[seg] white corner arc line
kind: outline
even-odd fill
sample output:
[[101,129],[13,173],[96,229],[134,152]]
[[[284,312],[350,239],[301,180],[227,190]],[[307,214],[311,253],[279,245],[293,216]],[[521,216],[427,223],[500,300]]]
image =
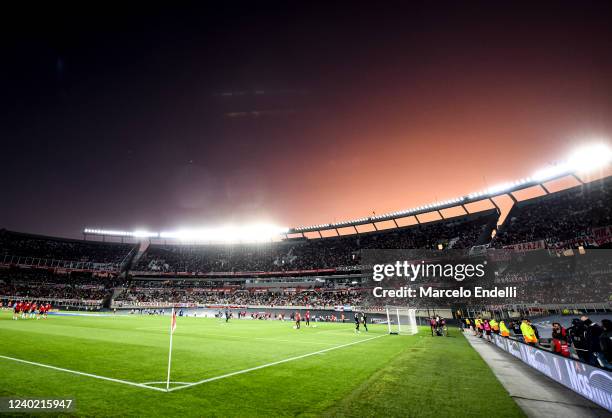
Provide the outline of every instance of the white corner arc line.
[[338,349],[373,340],[388,335],[386,334],[381,335],[341,345],[325,349],[314,352],[285,359],[246,369],[202,380],[182,386],[169,389],[170,392],[183,389],[202,384],[238,375],[285,363],[316,355]]
[[102,376],[58,367],[41,363],[34,362],[15,358],[2,355],[0,355],[0,358],[13,361],[37,366],[50,369],[74,374],[84,376],[90,377],[113,382],[118,383],[159,391],[166,392],[165,389],[155,387],[129,381]]

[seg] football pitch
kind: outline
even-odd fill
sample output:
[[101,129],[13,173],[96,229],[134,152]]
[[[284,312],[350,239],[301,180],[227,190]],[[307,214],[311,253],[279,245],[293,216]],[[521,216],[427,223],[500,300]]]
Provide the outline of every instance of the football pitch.
[[173,339],[171,389],[166,393],[170,317],[166,316],[51,316],[46,320],[12,320],[10,311],[1,311],[0,316],[0,398],[73,398],[75,409],[67,414],[82,416],[370,416],[524,416],[486,365],[457,329],[451,329],[448,338],[431,336],[427,327],[414,336],[388,336],[384,325],[371,325],[369,331],[355,334],[353,324],[318,323],[313,327],[296,330],[291,322],[246,320],[233,320],[228,323],[215,319],[179,317]]

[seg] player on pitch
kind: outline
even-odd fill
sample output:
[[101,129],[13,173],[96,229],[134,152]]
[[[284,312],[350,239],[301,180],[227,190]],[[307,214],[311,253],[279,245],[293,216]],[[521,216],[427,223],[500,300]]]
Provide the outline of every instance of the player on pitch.
[[295,327],[296,329],[300,329],[301,319],[300,313],[298,312],[296,312],[295,317]]

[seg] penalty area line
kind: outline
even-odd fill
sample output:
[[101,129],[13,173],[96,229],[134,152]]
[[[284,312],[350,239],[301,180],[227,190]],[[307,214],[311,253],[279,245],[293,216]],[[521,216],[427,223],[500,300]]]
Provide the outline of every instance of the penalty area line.
[[310,353],[305,354],[281,360],[246,369],[218,376],[205,379],[182,386],[169,389],[170,392],[184,389],[198,385],[222,379],[238,375],[243,374],[273,366],[297,360],[324,353],[346,347],[362,343],[386,336],[388,334],[384,334],[362,340],[340,345]]
[[167,390],[159,388],[129,381],[102,376],[58,367],[41,363],[34,362],[26,360],[0,355],[0,358],[21,363],[32,365],[73,374],[114,382],[158,391],[165,392]]

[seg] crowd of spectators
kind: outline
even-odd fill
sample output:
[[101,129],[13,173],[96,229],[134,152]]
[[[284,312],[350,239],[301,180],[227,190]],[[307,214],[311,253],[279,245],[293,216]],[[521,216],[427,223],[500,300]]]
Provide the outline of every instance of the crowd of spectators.
[[89,285],[76,285],[54,284],[49,284],[42,286],[35,286],[31,283],[25,283],[17,282],[10,284],[0,283],[0,296],[4,298],[35,300],[60,300],[101,301],[110,294],[103,286]]
[[508,215],[507,219],[493,240],[493,245],[499,248],[513,244],[539,241],[544,240],[547,246],[552,247],[568,241],[582,240],[587,244],[595,240],[591,229],[612,225],[612,178],[522,202],[514,206]]
[[612,321],[608,318],[604,318],[600,322],[594,321],[587,315],[582,315],[571,320],[571,326],[566,328],[559,322],[553,322],[551,338],[545,338],[540,335],[541,331],[529,318],[525,318],[507,321],[502,319],[477,317],[471,319],[467,318],[462,321],[464,329],[470,329],[474,335],[492,342],[491,334],[496,334],[507,338],[511,338],[532,346],[547,350],[564,357],[578,360],[596,367],[612,370]]
[[121,285],[122,281],[116,278],[102,278],[90,273],[80,273],[74,272],[66,274],[59,274],[46,270],[15,270],[1,271],[0,278],[0,298],[6,301],[11,300],[19,300],[72,301],[94,301],[100,303],[111,296],[114,288]]
[[111,243],[56,238],[25,234],[0,229],[0,262],[6,256],[36,258],[42,259],[109,264],[120,264],[135,246],[133,244]]
[[582,255],[560,256],[544,251],[531,253],[512,261],[503,272],[497,275],[494,280],[495,285],[502,286],[517,286],[517,292],[516,303],[530,303],[563,305],[585,303],[605,303],[612,300],[612,263],[609,250],[595,250]]
[[149,305],[153,303],[166,304],[193,304],[201,306],[219,305],[242,306],[263,306],[268,307],[291,306],[308,306],[312,308],[329,309],[337,306],[358,305],[363,301],[361,292],[355,289],[319,289],[315,290],[295,289],[287,290],[243,289],[239,288],[230,290],[218,289],[212,289],[208,287],[194,287],[178,286],[174,284],[151,286],[144,283],[137,283],[128,287],[115,297],[114,301],[116,306],[128,306]]

